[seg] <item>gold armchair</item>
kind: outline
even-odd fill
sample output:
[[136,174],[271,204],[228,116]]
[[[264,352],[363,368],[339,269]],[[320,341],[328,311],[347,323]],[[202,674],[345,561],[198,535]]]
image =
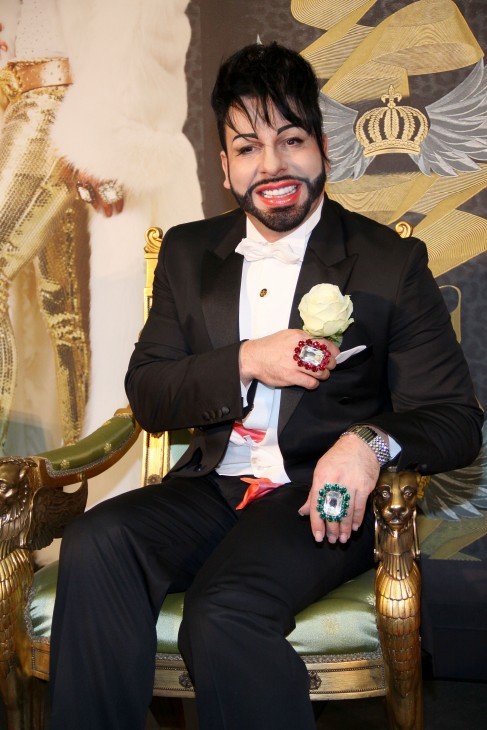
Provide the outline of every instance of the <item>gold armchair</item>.
[[[419,625],[420,575],[415,561],[418,551],[415,528],[415,505],[419,483],[416,473],[382,472],[374,493],[377,571],[369,571],[332,592],[296,616],[296,629],[287,637],[305,661],[310,679],[310,695],[313,700],[385,696],[390,730],[422,730],[422,709]],[[88,479],[110,467],[134,444],[140,430],[129,410],[119,411],[92,435],[72,446],[32,457],[0,459],[0,692],[7,711],[8,730],[41,730],[44,725],[43,699],[49,676],[49,644],[52,609],[54,605],[57,567],[54,563],[34,573],[32,551],[50,543],[54,537],[60,536],[66,524],[85,508]],[[172,593],[165,601],[159,617],[154,695],[172,697],[192,697],[195,693],[177,646],[177,635],[185,595]],[[184,446],[185,434],[145,434],[143,450],[143,485],[160,480]],[[149,229],[146,235],[147,282],[145,292],[145,316],[150,308],[154,267],[163,235],[159,229]],[[64,486],[79,484],[75,492],[64,492]]]

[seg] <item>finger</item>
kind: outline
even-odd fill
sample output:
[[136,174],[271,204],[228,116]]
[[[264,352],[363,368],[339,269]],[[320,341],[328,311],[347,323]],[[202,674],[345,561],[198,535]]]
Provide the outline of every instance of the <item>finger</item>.
[[367,497],[363,494],[361,492],[357,492],[355,498],[353,508],[351,523],[351,527],[353,531],[357,531],[362,523],[364,516],[367,503]]
[[308,497],[307,501],[299,508],[298,512],[300,516],[308,516],[310,513],[310,497]]
[[115,202],[114,207],[115,212],[118,214],[122,212],[124,205],[124,200],[122,199],[120,199]]
[[[343,517],[341,521],[338,525],[339,541],[343,544],[347,542],[350,538],[352,530],[352,512],[346,515],[348,516]],[[353,497],[351,494],[351,504],[353,501]]]
[[314,380],[322,381],[326,381],[330,376],[330,372],[327,365],[327,367],[323,370],[318,370],[317,372],[307,371]]
[[296,385],[304,388],[308,390],[312,390],[316,389],[319,385],[319,381],[308,371],[296,367],[289,371],[288,372],[288,376],[289,384]]
[[340,351],[339,347],[333,342],[325,338],[323,341],[329,351],[331,356],[335,359],[340,352]]
[[111,217],[113,212],[111,203],[109,204],[102,202],[102,207],[104,215],[109,218],[110,217]]
[[101,211],[107,217],[112,217],[112,205],[105,202],[100,195],[97,186],[92,186],[95,192],[96,204],[92,204],[96,211]]
[[362,523],[364,517],[367,501],[367,496],[360,491],[357,491],[349,489],[350,495],[350,505],[347,516],[343,518],[340,524],[339,536],[340,542],[344,543],[347,542],[351,535],[352,531],[357,531]]
[[326,367],[327,371],[330,371],[335,369],[337,363],[336,362],[336,356],[332,355],[331,355],[328,363]]
[[316,500],[313,500],[310,506],[310,518],[311,530],[313,535],[316,542],[323,542],[325,535],[328,537],[328,530],[326,524],[317,511],[317,507]]
[[316,509],[316,500],[312,495],[312,490],[307,500],[298,511],[300,516],[310,516],[311,529],[316,542],[322,542],[324,539],[326,531],[325,525],[318,513]]

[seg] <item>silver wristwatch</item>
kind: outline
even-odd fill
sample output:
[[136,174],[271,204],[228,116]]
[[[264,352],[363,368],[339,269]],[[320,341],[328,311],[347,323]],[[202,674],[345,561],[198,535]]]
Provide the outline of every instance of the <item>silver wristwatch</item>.
[[353,433],[363,440],[372,450],[377,457],[380,467],[382,467],[389,462],[391,458],[389,448],[386,442],[379,433],[376,432],[372,427],[363,425],[354,425],[342,434],[341,437]]

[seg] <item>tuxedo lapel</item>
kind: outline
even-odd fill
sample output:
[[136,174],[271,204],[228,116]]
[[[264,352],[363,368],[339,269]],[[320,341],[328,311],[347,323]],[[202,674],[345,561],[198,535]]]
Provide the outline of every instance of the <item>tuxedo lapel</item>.
[[205,251],[202,267],[202,285],[201,294],[202,306],[209,337],[214,348],[223,347],[234,343],[239,340],[239,305],[243,257],[234,250],[245,234],[245,217],[243,214],[214,249]]
[[[303,325],[299,312],[298,306],[304,294],[317,284],[328,283],[338,286],[341,292],[345,293],[349,279],[357,258],[356,254],[348,256],[341,220],[332,207],[328,205],[325,197],[321,219],[311,234],[303,261],[294,296],[289,323],[289,328],[302,329]],[[282,389],[278,429],[278,435],[282,431],[299,402],[304,393],[304,389],[296,386]]]

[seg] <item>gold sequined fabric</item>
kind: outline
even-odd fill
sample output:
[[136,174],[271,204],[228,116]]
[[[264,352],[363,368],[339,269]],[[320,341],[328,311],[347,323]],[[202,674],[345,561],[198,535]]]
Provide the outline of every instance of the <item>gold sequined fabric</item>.
[[11,284],[23,266],[33,259],[37,260],[38,296],[42,312],[53,343],[64,443],[71,443],[79,438],[87,398],[89,363],[89,353],[74,265],[79,204],[74,193],[60,177],[61,161],[57,159],[49,142],[49,130],[67,86],[51,86],[23,92],[6,110],[0,143],[0,448],[4,445],[16,380],[17,362],[15,340],[9,316],[9,293]]

